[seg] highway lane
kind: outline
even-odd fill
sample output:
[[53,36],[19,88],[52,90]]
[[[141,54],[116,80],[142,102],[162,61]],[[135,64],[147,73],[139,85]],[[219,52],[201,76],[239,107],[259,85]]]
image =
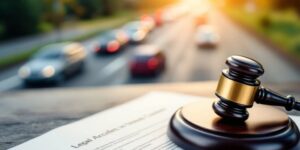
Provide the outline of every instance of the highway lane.
[[[209,24],[216,28],[221,37],[220,43],[216,49],[208,49],[198,48],[195,44],[192,38],[190,42],[185,43],[184,48],[179,50],[184,51],[181,56],[176,65],[170,66],[173,73],[168,76],[164,80],[170,79],[167,82],[187,82],[192,81],[215,80],[219,78],[221,71],[225,66],[224,62],[226,58],[232,55],[244,55],[255,59],[262,63],[265,69],[265,73],[261,79],[263,82],[276,83],[292,83],[300,81],[300,74],[299,69],[295,68],[288,62],[263,43],[251,35],[219,12],[214,9],[210,14]],[[190,32],[190,37],[194,37],[194,33]]]
[[115,71],[115,74],[108,77],[103,85],[128,84],[138,83],[173,82],[186,82],[210,80],[217,80],[221,74],[221,70],[226,67],[224,63],[227,57],[234,55],[242,55],[254,58],[261,62],[264,66],[266,72],[261,79],[263,82],[274,83],[289,83],[300,82],[300,72],[284,59],[263,43],[254,37],[220,13],[215,10],[210,13],[209,25],[210,24],[215,27],[221,37],[221,41],[216,49],[205,49],[197,47],[194,41],[196,27],[193,23],[193,17],[187,16],[175,23],[169,28],[167,28],[165,32],[172,35],[167,39],[164,40],[165,33],[159,31],[159,37],[153,39],[161,39],[159,40],[151,40],[146,43],[158,45],[164,50],[167,57],[167,68],[163,74],[155,78],[130,78],[126,65],[118,70]]
[[172,77],[173,81],[191,81],[214,80],[218,79],[220,75],[222,69],[225,68],[224,62],[226,58],[232,55],[242,55],[250,57],[255,59],[262,63],[265,69],[265,73],[261,79],[263,82],[276,83],[300,82],[300,74],[299,69],[295,68],[288,62],[263,43],[245,31],[239,26],[235,24],[225,16],[215,10],[210,13],[210,17],[209,24],[216,28],[219,33],[221,37],[220,43],[216,49],[208,49],[198,48],[192,41],[191,44],[186,44],[188,51],[181,57],[185,57],[180,61],[180,69],[174,69],[174,73]]
[[[115,55],[107,56],[107,55],[96,57],[90,54],[88,61],[91,60],[95,62],[87,62],[89,67],[83,75],[77,77],[70,80],[70,82],[66,82],[66,84],[62,85],[63,87],[94,86],[109,86],[121,84],[131,83],[135,83],[142,82],[140,83],[151,82],[156,82],[157,80],[156,78],[140,79],[132,79],[129,74],[128,69],[128,62],[133,53],[134,50],[137,45],[129,45],[126,49]],[[160,47],[165,51],[172,50],[172,49],[167,48],[171,43],[169,42],[176,38],[177,31],[185,24],[190,22],[186,22],[186,18],[182,18],[182,19],[165,25],[154,30],[149,36],[142,44],[154,44]],[[108,63],[105,63],[104,67],[98,67],[100,63],[103,65],[103,60],[109,60]],[[97,62],[93,59],[98,59]]]
[[[129,78],[127,70],[127,63],[129,58],[132,54],[133,50],[136,45],[130,45],[120,52],[116,54],[112,55],[103,55],[97,56],[93,54],[93,44],[97,37],[96,37],[83,42],[83,44],[87,49],[88,55],[86,61],[86,67],[83,73],[74,76],[70,78],[64,83],[59,87],[73,87],[92,86],[113,85],[122,83],[126,83],[128,78]],[[22,64],[21,64],[0,72],[0,91],[5,91],[14,89],[24,89],[21,80],[17,77],[17,73],[18,69]],[[177,22],[173,22],[160,27],[156,29],[150,35],[144,43],[146,44],[152,41],[157,41],[157,44],[162,43],[166,43],[170,39],[177,33],[174,27],[176,27],[178,23],[183,22],[181,21]],[[172,35],[164,31],[173,32]],[[117,80],[113,79],[110,77],[115,77],[119,79]],[[119,75],[117,74],[123,72]]]
[[[154,78],[131,78],[128,71],[128,59],[132,56],[134,45],[128,47],[123,51],[115,55],[109,56],[95,56],[91,53],[92,49],[92,43],[94,39],[87,40],[83,43],[88,47],[89,52],[85,72],[66,81],[61,87],[75,87],[98,86],[110,86],[122,84],[152,83],[161,82],[186,82],[210,80],[218,80],[222,69],[225,68],[224,62],[229,55],[242,55],[254,58],[261,62],[264,65],[266,73],[261,79],[265,82],[277,83],[300,82],[300,73],[298,69],[294,67],[279,56],[263,43],[248,33],[214,9],[210,14],[209,24],[215,27],[221,37],[220,43],[216,49],[205,49],[197,47],[194,40],[196,27],[194,23],[194,18],[189,15],[183,17],[173,22],[167,24],[154,30],[143,44],[153,44],[157,45],[163,49],[167,58],[167,69],[160,75]],[[22,89],[20,82],[16,77],[10,78],[12,75],[16,74],[18,66],[1,73],[0,73],[0,90],[3,83],[14,89]],[[5,79],[6,83],[1,79]]]

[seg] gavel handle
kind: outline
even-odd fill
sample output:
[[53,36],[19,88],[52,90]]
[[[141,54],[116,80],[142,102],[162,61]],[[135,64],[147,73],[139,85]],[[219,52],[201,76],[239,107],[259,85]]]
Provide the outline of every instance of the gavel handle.
[[300,103],[296,101],[294,97],[290,95],[286,96],[287,97],[282,96],[279,94],[263,87],[260,87],[256,95],[255,101],[258,103],[270,105],[279,106],[285,107],[287,111],[288,110],[289,111],[294,109],[300,111]]

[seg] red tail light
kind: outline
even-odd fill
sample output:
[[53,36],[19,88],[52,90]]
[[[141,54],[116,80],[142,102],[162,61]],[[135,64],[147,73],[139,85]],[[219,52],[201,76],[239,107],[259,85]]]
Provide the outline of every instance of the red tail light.
[[159,60],[156,58],[152,58],[148,60],[147,65],[149,69],[156,69],[159,63]]
[[120,47],[120,44],[116,41],[112,41],[108,43],[107,47],[107,51],[111,53],[113,53],[117,51]]

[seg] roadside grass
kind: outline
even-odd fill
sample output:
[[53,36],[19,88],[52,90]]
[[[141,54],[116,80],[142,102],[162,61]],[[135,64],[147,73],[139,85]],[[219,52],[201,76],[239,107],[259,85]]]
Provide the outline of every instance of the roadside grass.
[[4,69],[5,68],[22,62],[28,59],[29,58],[41,48],[41,45],[40,47],[36,47],[29,50],[25,52],[15,55],[14,55],[0,59],[0,69]]
[[262,10],[250,13],[242,9],[234,8],[224,8],[224,11],[230,16],[244,25],[251,28],[255,31],[268,38],[274,43],[282,49],[291,55],[293,55],[300,59],[300,23],[299,16],[292,10],[281,11],[267,10]]
[[[85,28],[96,28],[96,29],[86,33],[86,34],[81,35],[67,39],[58,41],[58,42],[71,41],[75,41],[79,42],[96,36],[102,33],[103,32],[120,26],[131,20],[135,19],[138,15],[136,12],[130,11],[122,11],[110,17],[105,17],[97,18],[92,20],[82,21],[78,23],[78,26]],[[16,64],[18,64],[25,61],[31,57],[31,56],[37,52],[44,46],[52,43],[53,42],[49,42],[49,43],[41,45],[38,45],[21,53],[0,59],[0,70]],[[66,25],[65,27],[72,27],[67,25]]]

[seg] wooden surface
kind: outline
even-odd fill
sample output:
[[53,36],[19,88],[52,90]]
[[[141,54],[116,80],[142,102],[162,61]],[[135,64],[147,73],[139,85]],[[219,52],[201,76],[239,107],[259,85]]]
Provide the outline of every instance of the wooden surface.
[[175,113],[171,118],[167,133],[169,138],[176,144],[184,149],[191,150],[230,150],[286,150],[300,150],[299,136],[299,132],[294,122],[290,122],[286,113],[272,106],[260,105],[258,104],[253,106],[249,111],[249,119],[244,122],[235,122],[222,119],[214,113],[212,107],[213,101],[198,101],[184,106]]
[[260,136],[277,132],[284,129],[288,127],[289,122],[288,117],[285,112],[271,106],[264,105],[254,104],[252,108],[248,109],[249,113],[249,118],[244,122],[240,123],[225,121],[221,119],[221,117],[214,113],[212,108],[213,102],[209,101],[201,101],[192,103],[182,108],[181,113],[182,117],[188,122],[196,126],[211,132],[230,135],[235,135],[233,136],[241,135],[245,136],[246,135],[256,136]]
[[[149,84],[133,85],[98,88],[88,88],[52,89],[28,90],[0,93],[0,149],[6,149],[14,146],[38,136],[56,127],[69,123],[111,107],[123,103],[152,91],[166,91],[177,92],[194,95],[214,97],[214,93],[216,86],[216,82],[210,82],[177,83],[157,84]],[[292,94],[299,98],[300,96],[300,88],[298,83],[294,83],[292,84],[271,85],[266,86],[285,94]]]

